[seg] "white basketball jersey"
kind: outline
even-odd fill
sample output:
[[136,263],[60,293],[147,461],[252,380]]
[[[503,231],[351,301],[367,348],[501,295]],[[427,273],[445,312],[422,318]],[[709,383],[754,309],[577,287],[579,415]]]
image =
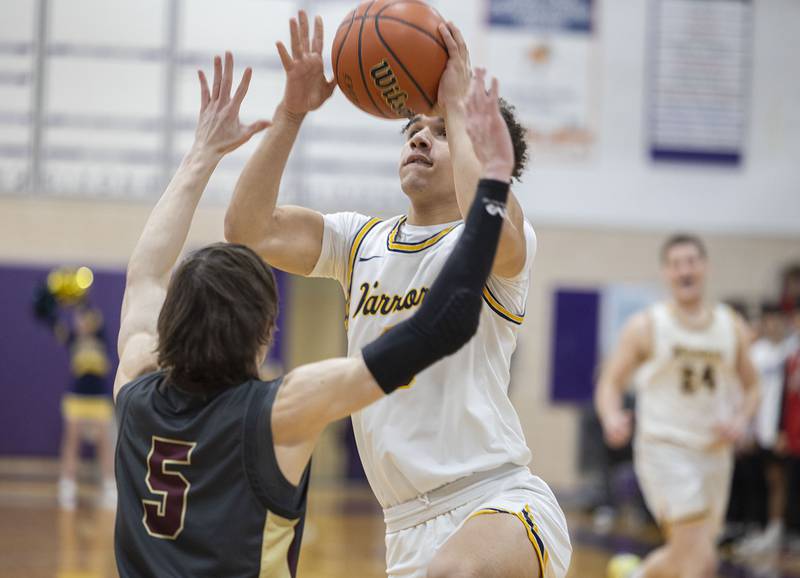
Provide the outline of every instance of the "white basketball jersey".
[[788,339],[776,344],[765,338],[761,338],[750,347],[750,354],[755,367],[759,374],[761,390],[761,402],[754,421],[756,440],[762,448],[772,449],[777,441],[780,422],[784,390],[785,364],[792,351],[787,347]]
[[667,303],[659,303],[650,310],[653,329],[653,349],[651,357],[637,375],[637,435],[647,438],[672,442],[697,449],[706,449],[718,441],[713,426],[731,418],[742,397],[736,370],[738,339],[732,311],[726,305],[715,305],[709,326],[700,330],[686,328],[680,323]]
[[[517,330],[523,321],[532,260],[537,246],[532,226],[525,224],[527,256],[523,270],[515,279],[490,278],[484,290],[484,306],[477,335],[458,352],[438,362],[416,376],[409,386],[395,392],[352,416],[359,451],[369,483],[383,508],[408,501],[457,479],[509,463],[527,465],[531,458],[518,418],[507,394],[510,375],[510,359],[516,345]],[[391,327],[411,316],[421,304],[463,231],[461,222],[426,227],[410,226],[402,216],[383,221],[352,213],[326,215],[322,254],[312,275],[338,278],[345,292],[349,356],[359,355],[362,348]]]

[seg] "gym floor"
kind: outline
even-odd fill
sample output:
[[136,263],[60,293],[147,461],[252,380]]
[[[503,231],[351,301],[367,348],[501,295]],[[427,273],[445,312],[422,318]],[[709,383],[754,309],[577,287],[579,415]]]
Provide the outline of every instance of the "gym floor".
[[[61,511],[56,506],[56,463],[39,460],[0,460],[0,578],[103,578],[116,576],[113,549],[114,513],[93,508],[94,491],[91,483],[81,484],[80,507],[74,512]],[[383,576],[383,525],[380,512],[368,488],[317,485],[312,487],[309,501],[309,513],[298,575],[302,578],[378,578]],[[629,526],[622,522],[611,532],[603,535],[593,532],[590,519],[578,514],[570,514],[569,519],[575,549],[569,578],[604,578],[607,561],[615,552],[634,552],[641,555],[659,541],[656,528]],[[726,560],[718,575],[722,578],[800,578],[800,558],[783,556],[780,560],[758,560],[753,567]]]

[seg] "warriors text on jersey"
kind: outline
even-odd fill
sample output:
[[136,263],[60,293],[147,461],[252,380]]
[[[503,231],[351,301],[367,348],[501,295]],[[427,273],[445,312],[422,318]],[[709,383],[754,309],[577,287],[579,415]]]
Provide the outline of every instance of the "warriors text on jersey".
[[736,370],[738,339],[733,312],[725,305],[714,306],[709,324],[704,329],[689,329],[679,322],[668,303],[659,303],[649,311],[652,324],[652,355],[637,375],[637,436],[671,442],[697,449],[706,449],[719,439],[714,426],[731,418],[741,397]]
[[[526,262],[520,274],[511,280],[491,276],[484,290],[484,306],[477,335],[461,350],[423,371],[406,387],[352,416],[362,462],[374,493],[384,508],[402,503],[465,476],[511,463],[525,466],[531,459],[518,418],[508,396],[510,358],[515,348],[518,328],[522,322],[536,243],[532,227],[525,222]],[[403,216],[381,221],[353,213],[326,214],[322,253],[312,275],[337,279],[345,291],[349,356],[358,355],[363,347],[393,325],[408,318],[421,303],[464,229],[461,222],[424,227],[407,225]]]
[[274,452],[270,422],[271,411],[280,383],[252,380],[209,397],[187,393],[166,382],[163,372],[143,376],[123,388],[117,396],[116,411],[119,428],[116,462],[118,493],[115,547],[118,568],[121,578],[150,576],[169,577],[225,577],[295,576],[303,527],[308,473],[296,487],[281,475]]

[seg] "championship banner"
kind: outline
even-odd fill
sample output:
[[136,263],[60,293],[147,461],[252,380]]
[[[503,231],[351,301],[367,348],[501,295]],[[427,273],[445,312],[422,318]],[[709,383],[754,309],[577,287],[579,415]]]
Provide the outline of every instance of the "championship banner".
[[500,80],[503,94],[516,108],[527,129],[537,163],[544,159],[561,160],[583,160],[589,155],[596,139],[597,123],[598,66],[595,59],[596,51],[594,0],[489,0],[488,23],[488,67]]

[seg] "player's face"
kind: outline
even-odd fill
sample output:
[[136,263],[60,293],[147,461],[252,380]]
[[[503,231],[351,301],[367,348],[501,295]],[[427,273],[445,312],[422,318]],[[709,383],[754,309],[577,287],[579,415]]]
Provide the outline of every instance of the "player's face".
[[778,313],[769,313],[762,316],[761,328],[764,336],[774,341],[780,341],[785,337],[786,327],[785,315]]
[[706,277],[708,264],[706,259],[695,245],[690,243],[675,245],[668,252],[662,267],[664,278],[671,291],[673,298],[679,303],[692,303],[702,300],[705,288]]
[[83,336],[92,335],[97,331],[99,324],[99,320],[97,314],[90,310],[85,311],[78,311],[75,316],[75,330],[78,335]]
[[455,192],[452,167],[444,120],[440,117],[416,116],[405,130],[406,141],[402,149],[399,168],[399,174],[403,191],[410,197],[420,197],[429,202],[439,195],[448,200],[454,198]]

